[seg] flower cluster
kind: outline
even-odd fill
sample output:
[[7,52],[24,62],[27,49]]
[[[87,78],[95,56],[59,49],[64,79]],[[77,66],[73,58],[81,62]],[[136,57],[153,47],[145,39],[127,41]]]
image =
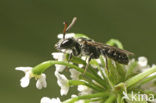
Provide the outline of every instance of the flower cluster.
[[39,75],[36,75],[32,73],[32,69],[34,68],[30,67],[17,67],[14,69],[21,71],[23,71],[25,74],[25,76],[21,78],[20,83],[21,87],[26,88],[24,87],[28,87],[30,82],[30,79],[34,77],[37,81],[36,83],[36,87],[39,89],[46,88],[47,86],[46,77],[47,76],[43,73]]
[[[156,66],[154,65],[151,66],[149,65],[146,57],[139,57],[137,61],[134,58],[130,60],[128,65],[123,65],[116,62],[108,58],[108,70],[106,67],[105,63],[105,59],[101,54],[100,58],[91,60],[90,64],[87,71],[85,72],[84,68],[86,64],[86,56],[76,57],[73,56],[69,63],[67,59],[69,55],[68,53],[59,52],[56,52],[52,53],[54,60],[50,60],[42,63],[32,68],[33,67],[17,67],[16,70],[24,71],[25,75],[20,81],[23,88],[27,87],[29,85],[30,79],[34,77],[37,81],[35,86],[39,89],[46,88],[47,85],[46,80],[46,76],[43,72],[48,68],[53,65],[55,65],[55,70],[54,75],[55,75],[57,79],[57,83],[60,88],[60,95],[62,96],[67,95],[69,90],[74,86],[78,86],[77,87],[78,94],[73,94],[70,96],[72,97],[67,100],[60,100],[59,97],[50,99],[52,98],[44,97],[42,98],[40,103],[104,103],[102,102],[109,103],[134,103],[128,99],[127,98],[131,98],[129,94],[133,90],[136,94],[139,90],[140,91],[147,94],[150,93],[145,91],[147,90],[151,90],[151,91],[155,96],[156,94],[156,90],[154,82],[154,80],[156,76]],[[123,46],[118,40],[112,39],[111,40],[107,42],[107,44],[112,46],[117,44],[118,48],[124,49],[123,48]],[[66,33],[66,38],[85,37],[87,37],[82,34],[77,34],[71,33],[67,34]],[[63,74],[63,71],[67,68],[68,68],[70,73],[70,77]],[[63,35],[64,34],[59,34],[57,38],[62,39]],[[126,93],[126,98],[123,97]],[[147,101],[143,100],[142,103]],[[148,88],[146,87],[151,86]]]

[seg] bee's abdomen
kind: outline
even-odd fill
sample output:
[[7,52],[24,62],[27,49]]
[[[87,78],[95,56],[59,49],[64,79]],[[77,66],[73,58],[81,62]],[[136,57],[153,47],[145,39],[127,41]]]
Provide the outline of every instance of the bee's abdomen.
[[103,52],[103,54],[116,61],[122,64],[128,64],[129,60],[127,55],[123,52],[121,52],[115,49],[104,49]]

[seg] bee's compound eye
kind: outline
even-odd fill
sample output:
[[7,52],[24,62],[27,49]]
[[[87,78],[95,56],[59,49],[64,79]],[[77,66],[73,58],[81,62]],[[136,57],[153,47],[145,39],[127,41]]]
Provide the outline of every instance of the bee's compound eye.
[[64,48],[70,48],[73,44],[73,40],[71,39],[67,39],[65,40],[61,43],[61,47]]

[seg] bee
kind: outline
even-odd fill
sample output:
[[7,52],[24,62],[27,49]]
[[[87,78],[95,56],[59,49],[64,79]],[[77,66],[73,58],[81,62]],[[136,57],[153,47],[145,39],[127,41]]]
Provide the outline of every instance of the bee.
[[62,39],[57,43],[55,44],[55,48],[60,51],[65,50],[70,50],[71,52],[69,56],[68,62],[72,57],[73,56],[86,56],[88,57],[86,63],[85,72],[88,67],[91,60],[92,59],[98,59],[101,55],[105,57],[106,63],[106,67],[108,70],[108,65],[107,58],[113,59],[115,61],[121,64],[127,65],[129,61],[129,55],[133,55],[133,53],[129,52],[130,51],[120,49],[116,47],[107,45],[102,43],[96,42],[93,40],[86,38],[82,37],[78,38],[72,38],[74,37],[69,38],[65,38],[65,35],[68,30],[72,27],[75,22],[77,18],[75,17],[69,26],[68,26],[66,22],[64,22],[65,27],[64,25],[63,35],[63,39]]

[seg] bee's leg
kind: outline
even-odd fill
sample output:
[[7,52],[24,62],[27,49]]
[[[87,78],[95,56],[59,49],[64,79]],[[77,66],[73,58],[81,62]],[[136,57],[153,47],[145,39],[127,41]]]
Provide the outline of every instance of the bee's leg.
[[106,55],[104,55],[105,61],[105,68],[106,68],[108,73],[109,73],[108,64],[108,59]]
[[70,55],[69,53],[68,62],[69,63],[73,55],[72,52]]
[[[73,55],[72,53],[70,54],[69,55],[69,56],[67,60],[68,64],[69,63]],[[68,70],[68,66],[66,66],[65,70],[66,68],[66,72]]]
[[85,69],[83,74],[85,74],[85,73],[88,68],[90,62],[92,58],[93,54],[92,54],[87,58],[86,63]]
[[102,50],[100,51],[103,56],[105,60],[105,67],[108,73],[109,73],[108,64],[108,59],[106,53]]

